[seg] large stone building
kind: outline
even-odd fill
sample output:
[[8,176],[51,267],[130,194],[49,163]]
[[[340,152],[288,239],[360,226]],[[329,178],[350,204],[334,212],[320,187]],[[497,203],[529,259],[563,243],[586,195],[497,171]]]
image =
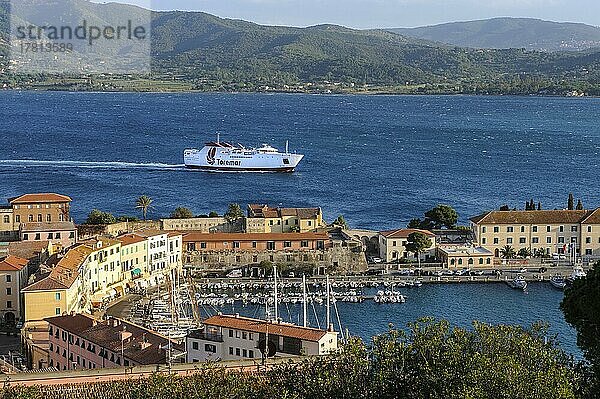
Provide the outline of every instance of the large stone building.
[[0,240],[15,240],[19,239],[19,233],[24,223],[29,223],[52,224],[58,222],[70,222],[70,208],[71,198],[67,196],[53,193],[36,193],[34,194],[26,194],[13,198],[9,199],[9,205],[0,207]]
[[259,348],[265,348],[268,339],[270,349],[274,351],[274,357],[290,357],[306,355],[325,355],[338,349],[337,332],[297,326],[289,324],[248,318],[239,316],[217,315],[204,321],[204,329],[193,332],[187,337],[187,363],[212,361],[255,360],[261,359],[262,353]]
[[494,266],[494,254],[486,248],[473,246],[453,245],[446,245],[437,247],[437,252],[438,258],[446,268],[454,269],[469,268],[467,269],[478,268],[489,268]]
[[471,219],[472,227],[478,244],[491,250],[496,257],[500,257],[502,249],[506,246],[511,246],[517,252],[524,247],[534,253],[543,250],[546,255],[559,254],[568,254],[573,247],[577,255],[585,261],[592,261],[600,258],[600,208],[592,211],[580,210],[552,210],[530,211],[491,211]]
[[322,212],[320,208],[272,208],[266,205],[252,204],[248,206],[248,214],[246,220],[246,232],[251,233],[281,233],[298,232],[302,233],[309,232],[313,232],[325,226],[322,216]]
[[29,222],[21,224],[19,235],[21,241],[29,242],[40,241],[48,241],[60,248],[67,248],[73,245],[77,242],[77,229],[75,225],[71,220],[66,222],[53,222],[49,223],[39,222]]
[[7,324],[14,324],[15,322],[23,319],[22,310],[22,306],[21,291],[27,283],[28,273],[28,260],[10,255],[4,258],[0,258],[0,316],[3,322]]
[[361,243],[351,239],[337,236],[333,238],[327,233],[223,233],[219,234],[187,233],[183,238],[185,257],[184,262],[187,267],[202,269],[227,269],[258,265],[262,262],[268,262],[276,264],[309,271],[314,274],[320,274],[363,270],[367,267]]
[[379,250],[380,257],[384,262],[389,263],[398,262],[403,259],[410,260],[416,259],[416,255],[409,252],[406,248],[409,236],[414,233],[419,233],[423,234],[429,238],[431,242],[431,246],[422,252],[419,256],[424,260],[435,256],[436,240],[436,236],[431,232],[426,230],[412,229],[399,229],[395,230],[384,231],[379,233]]
[[99,320],[84,314],[69,314],[44,319],[48,324],[48,335],[49,339],[48,354],[49,359],[48,366],[61,370],[74,370],[108,368],[130,367],[142,365],[166,364],[170,349],[172,355],[181,354],[181,347],[175,342],[152,331],[120,319],[112,318],[105,320]]
[[244,220],[240,219],[232,223],[228,222],[224,217],[197,217],[199,218],[179,219],[161,219],[160,224],[161,230],[174,231],[192,231],[204,233],[229,233],[242,232],[244,228]]

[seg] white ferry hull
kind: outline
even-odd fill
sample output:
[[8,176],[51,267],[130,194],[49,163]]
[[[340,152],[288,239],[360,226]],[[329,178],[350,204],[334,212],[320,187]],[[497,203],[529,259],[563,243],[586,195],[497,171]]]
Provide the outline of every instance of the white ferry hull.
[[187,168],[207,171],[224,172],[269,172],[290,173],[294,171],[304,156],[299,154],[277,153],[279,152],[268,153],[258,152],[254,150],[224,148],[211,146],[206,146],[202,150],[192,149],[185,150],[184,155],[184,163]]

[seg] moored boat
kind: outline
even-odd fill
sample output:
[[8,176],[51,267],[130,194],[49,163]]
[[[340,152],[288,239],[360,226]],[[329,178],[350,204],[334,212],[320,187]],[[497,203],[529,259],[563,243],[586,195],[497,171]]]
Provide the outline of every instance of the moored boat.
[[566,287],[566,281],[562,276],[556,275],[557,276],[553,276],[550,280],[551,285],[556,288],[562,290]]
[[517,276],[515,279],[511,280],[507,280],[507,282],[508,286],[514,289],[517,289],[525,291],[527,288],[528,284],[524,277],[522,276]]

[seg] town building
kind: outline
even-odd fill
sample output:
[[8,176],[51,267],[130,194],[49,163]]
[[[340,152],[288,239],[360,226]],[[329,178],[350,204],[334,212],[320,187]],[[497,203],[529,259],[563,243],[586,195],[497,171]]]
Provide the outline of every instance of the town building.
[[186,339],[187,357],[187,363],[214,361],[226,361],[254,359],[258,361],[263,357],[260,348],[270,347],[275,350],[274,357],[291,357],[307,355],[324,355],[336,351],[338,347],[337,332],[297,326],[291,324],[247,318],[236,315],[216,315],[204,321],[204,329],[190,333]]
[[99,320],[85,314],[69,314],[47,318],[49,343],[48,349],[49,359],[48,367],[54,367],[59,370],[73,370],[107,368],[133,367],[143,365],[167,364],[169,358],[181,357],[182,349],[177,343],[152,331],[120,319],[114,318]]
[[167,234],[168,240],[167,258],[168,260],[168,268],[170,271],[175,270],[178,272],[182,270],[182,264],[183,258],[182,254],[183,244],[183,234],[176,231],[172,231]]
[[315,231],[326,226],[322,217],[322,212],[320,208],[272,208],[267,205],[251,204],[248,207],[246,222],[246,232],[251,233],[284,233],[297,232],[302,233]]
[[547,256],[554,254],[570,254],[573,250],[585,261],[592,261],[600,258],[600,208],[591,211],[583,210],[498,211],[487,212],[471,219],[472,227],[478,244],[491,250],[496,257],[501,257],[503,247],[510,246],[517,252],[522,249],[527,249],[533,254],[543,251]]
[[384,231],[379,233],[379,250],[380,258],[386,263],[394,263],[404,259],[405,260],[416,260],[416,254],[409,252],[406,248],[409,236],[414,233],[419,233],[428,237],[431,242],[431,246],[419,254],[421,260],[427,260],[435,257],[436,237],[432,232],[426,230],[414,229],[399,229],[395,230]]
[[455,245],[446,245],[437,247],[438,258],[446,268],[454,269],[469,268],[489,268],[494,266],[494,253],[483,247]]
[[[134,234],[127,234],[117,237],[117,239],[121,244],[121,259],[122,279],[134,282],[148,275],[148,253],[147,242],[145,238]],[[128,288],[132,288],[133,284]]]
[[30,222],[22,223],[19,232],[20,240],[25,242],[48,241],[60,248],[67,248],[73,245],[77,242],[77,229],[75,225],[72,221],[67,221],[65,222],[52,222],[48,223],[40,222]]
[[148,281],[151,286],[163,283],[170,272],[169,266],[169,232],[158,230],[149,229],[135,232],[135,234],[147,240],[148,277]]
[[242,219],[231,223],[226,219],[221,216],[219,217],[203,217],[183,219],[160,219],[160,230],[173,231],[191,231],[205,233],[228,233],[243,232],[244,226],[244,220]]
[[4,258],[0,258],[0,316],[2,321],[7,324],[13,325],[18,321],[23,320],[23,308],[21,296],[21,291],[27,283],[28,273],[28,266],[29,260],[10,255]]

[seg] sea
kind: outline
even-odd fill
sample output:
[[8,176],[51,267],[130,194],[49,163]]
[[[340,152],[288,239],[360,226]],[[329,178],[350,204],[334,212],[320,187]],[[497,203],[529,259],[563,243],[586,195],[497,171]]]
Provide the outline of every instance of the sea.
[[[28,192],[59,192],[73,197],[72,216],[82,223],[91,209],[99,209],[121,215],[141,216],[135,208],[136,197],[148,194],[154,201],[148,217],[166,217],[177,206],[189,207],[196,214],[223,213],[229,203],[263,203],[275,206],[321,206],[327,221],[342,215],[352,227],[379,230],[399,228],[438,204],[449,204],[458,211],[461,223],[468,223],[469,218],[504,205],[521,209],[531,198],[545,209],[565,208],[570,192],[588,208],[600,206],[600,127],[600,98],[580,98],[489,96],[365,96],[351,95],[92,93],[30,92],[0,91],[0,200]],[[538,320],[547,321],[566,348],[576,352],[575,333],[565,322],[558,307],[563,294],[544,284],[533,285],[525,295],[500,285],[429,286],[416,292],[403,306],[350,305],[343,311],[350,329],[365,337],[384,330],[389,322],[400,326],[421,316],[445,317],[458,325],[466,326],[476,319],[487,322],[529,324]],[[184,169],[182,151],[215,139],[218,132],[223,140],[253,146],[266,143],[282,149],[289,140],[290,149],[306,155],[295,174],[208,173]]]

